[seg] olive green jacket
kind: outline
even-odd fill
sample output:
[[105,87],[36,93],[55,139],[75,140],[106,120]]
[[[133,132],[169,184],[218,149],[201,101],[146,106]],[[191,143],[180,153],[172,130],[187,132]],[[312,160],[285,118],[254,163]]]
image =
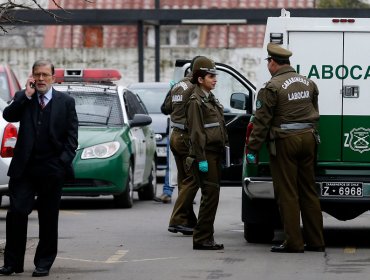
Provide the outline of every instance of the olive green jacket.
[[185,77],[180,81],[174,85],[167,95],[161,109],[164,114],[170,114],[171,122],[176,124],[183,125],[185,130],[186,119],[185,114],[185,108],[190,96],[194,89],[195,85],[191,83],[192,74]]
[[[290,66],[282,66],[272,77],[259,92],[257,96],[255,115],[253,121],[253,129],[249,139],[248,148],[251,151],[258,151],[266,140],[270,140],[287,137],[293,134],[297,134],[304,133],[311,129],[315,129],[319,119],[318,96],[319,92],[315,83],[309,79],[301,75],[297,74],[295,70]],[[284,125],[289,124],[298,124],[296,123],[312,124],[311,128],[297,129],[283,129]]]
[[223,153],[226,145],[228,144],[228,139],[223,111],[223,107],[211,92],[208,99],[200,87],[196,85],[192,95],[191,95],[186,109],[187,125],[189,132],[191,145],[190,152],[190,156],[194,157],[197,161],[202,161],[206,160],[206,150]]

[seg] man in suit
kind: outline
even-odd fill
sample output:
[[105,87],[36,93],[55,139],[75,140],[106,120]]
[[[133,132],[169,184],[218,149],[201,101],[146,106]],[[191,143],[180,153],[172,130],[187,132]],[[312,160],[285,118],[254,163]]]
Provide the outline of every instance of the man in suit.
[[9,181],[9,192],[10,204],[6,219],[6,243],[4,257],[4,266],[0,268],[0,275],[9,275],[23,272],[27,237],[28,216],[33,210],[36,195],[37,196],[36,205],[39,221],[39,241],[34,259],[35,269],[32,276],[36,277],[47,276],[57,254],[59,208],[63,184],[65,176],[73,176],[72,162],[77,148],[78,123],[74,99],[67,94],[54,90],[52,86],[54,79],[54,67],[51,61],[42,59],[35,62],[32,68],[32,75],[28,78],[25,89],[16,93],[10,104],[3,112],[3,118],[9,122],[20,122],[18,136],[13,157],[8,171]]

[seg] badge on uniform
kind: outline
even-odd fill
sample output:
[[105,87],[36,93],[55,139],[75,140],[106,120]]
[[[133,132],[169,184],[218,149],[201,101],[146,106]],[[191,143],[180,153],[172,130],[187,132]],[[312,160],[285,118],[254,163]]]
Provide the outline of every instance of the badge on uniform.
[[256,108],[257,110],[261,108],[263,104],[262,101],[258,100],[256,102]]

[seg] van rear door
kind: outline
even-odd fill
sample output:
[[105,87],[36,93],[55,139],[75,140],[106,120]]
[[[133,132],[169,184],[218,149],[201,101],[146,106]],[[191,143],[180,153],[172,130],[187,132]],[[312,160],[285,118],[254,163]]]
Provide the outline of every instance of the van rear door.
[[[343,32],[288,32],[289,44],[288,48],[294,53],[291,59],[292,66],[301,74],[310,78],[317,83],[319,90],[320,129],[321,143],[318,161],[341,161],[342,155],[342,140],[340,136],[342,133],[342,125],[343,101],[340,93],[342,88],[342,80],[336,78],[333,68],[343,63]],[[331,136],[336,135],[336,137]]]
[[320,93],[319,97],[320,121],[320,134],[322,142],[320,148],[318,161],[343,161],[362,162],[369,161],[370,139],[370,124],[368,104],[370,104],[369,65],[366,61],[365,42],[365,35],[370,41],[370,34],[366,33],[344,32],[288,32],[288,47],[294,54],[291,59],[292,65],[301,74],[308,77],[317,83]]
[[345,78],[343,81],[343,90],[342,94],[343,100],[343,157],[343,161],[362,162],[370,162],[370,83],[370,65],[368,57],[368,44],[365,42],[370,42],[370,33],[354,32],[346,32],[344,35],[344,65],[348,67],[343,69]]

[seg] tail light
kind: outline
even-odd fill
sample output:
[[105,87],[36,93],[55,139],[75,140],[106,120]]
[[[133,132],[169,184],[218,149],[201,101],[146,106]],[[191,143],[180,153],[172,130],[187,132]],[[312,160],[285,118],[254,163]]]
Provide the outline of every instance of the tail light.
[[[247,146],[249,142],[249,138],[251,133],[253,129],[253,122],[250,121],[247,126],[246,135],[245,145],[246,149],[245,147],[245,152],[246,156],[248,154],[248,150]],[[256,156],[256,163],[258,163],[258,153]],[[249,163],[247,159],[246,158],[247,162],[248,163]]]
[[13,156],[13,152],[16,142],[18,133],[17,129],[13,124],[9,123],[8,123],[4,129],[3,137],[1,145],[1,149],[0,156],[4,158],[8,158]]

